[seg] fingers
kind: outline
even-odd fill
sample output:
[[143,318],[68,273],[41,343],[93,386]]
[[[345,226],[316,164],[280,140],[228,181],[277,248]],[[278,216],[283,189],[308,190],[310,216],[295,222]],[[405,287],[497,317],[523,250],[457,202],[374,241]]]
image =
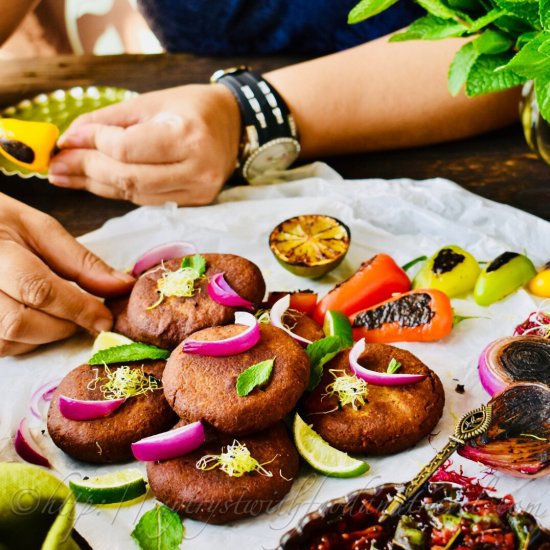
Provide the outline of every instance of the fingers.
[[37,347],[34,345],[25,344],[3,340],[0,339],[0,357],[3,357],[20,355],[30,352]]
[[185,159],[189,154],[189,143],[192,139],[192,130],[181,117],[173,113],[163,112],[149,120],[126,127],[109,124],[90,123],[81,125],[65,134],[59,144],[63,148],[73,148],[96,149],[117,161],[123,163],[154,164],[164,164],[178,162]]
[[134,164],[126,164],[119,162],[96,150],[77,149],[62,151],[56,158],[56,163],[63,165],[64,175],[59,175],[52,166],[50,170],[50,182],[55,185],[87,190],[104,197],[116,199],[129,200],[137,204],[160,204],[174,199],[178,204],[193,205],[206,204],[213,201],[225,181],[225,176],[217,167],[200,169],[196,165],[198,161],[192,161],[162,165]]
[[33,309],[39,310],[52,316],[69,321],[90,331],[95,332],[103,330],[109,330],[112,325],[111,313],[98,299],[82,291],[52,272],[40,259],[27,249],[11,241],[2,241],[0,250],[2,261],[0,265],[0,290],[16,301]]
[[40,311],[25,306],[0,291],[0,341],[5,341],[12,344],[16,343],[20,344],[37,345],[68,338],[79,329],[74,323],[53,317]]
[[129,292],[135,280],[129,275],[115,270],[72,237],[56,220],[47,216],[41,216],[32,211],[32,215],[25,217],[25,224],[28,230],[27,242],[36,253],[60,276],[75,282],[82,288],[96,295],[106,297],[119,295]]
[[135,100],[128,100],[93,111],[79,116],[74,120],[58,141],[59,147],[65,147],[64,143],[71,134],[79,127],[88,124],[106,124],[125,127],[135,124],[139,121],[139,115],[140,109],[135,107]]

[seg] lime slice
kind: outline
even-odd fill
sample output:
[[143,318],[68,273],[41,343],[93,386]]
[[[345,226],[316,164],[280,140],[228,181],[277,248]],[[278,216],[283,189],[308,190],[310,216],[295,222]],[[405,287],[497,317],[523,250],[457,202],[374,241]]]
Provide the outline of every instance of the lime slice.
[[131,339],[121,334],[113,332],[105,331],[101,331],[98,335],[93,343],[92,354],[95,354],[100,351],[113,347],[135,343]]
[[323,329],[326,336],[339,336],[345,343],[345,345],[350,347],[353,345],[352,330],[351,324],[349,319],[346,315],[339,311],[331,310],[327,310],[324,320]]
[[293,429],[295,441],[299,454],[315,469],[329,476],[344,478],[359,476],[370,469],[368,463],[351,457],[347,454],[332,447],[325,441],[308,425],[307,425],[297,413],[295,416]]
[[135,498],[142,495],[146,492],[146,485],[145,480],[141,472],[134,468],[129,468],[117,472],[82,480],[70,480],[69,485],[75,496],[77,501],[95,504],[106,504],[124,502]]
[[317,278],[322,276],[339,265],[345,257],[350,245],[350,232],[347,226],[335,218],[324,215],[314,214],[312,215],[303,215],[285,220],[272,230],[269,239],[270,249],[279,263],[286,269],[295,275],[312,278]]

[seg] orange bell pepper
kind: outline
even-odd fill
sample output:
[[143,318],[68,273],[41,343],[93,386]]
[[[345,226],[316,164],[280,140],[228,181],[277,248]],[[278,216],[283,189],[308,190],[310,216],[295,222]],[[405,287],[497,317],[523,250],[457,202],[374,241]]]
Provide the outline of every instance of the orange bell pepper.
[[407,291],[412,287],[407,275],[388,254],[378,254],[362,264],[356,273],[333,289],[323,298],[318,303],[313,314],[313,318],[318,324],[323,325],[325,315],[328,309],[339,311],[349,316],[355,312],[379,303],[389,298],[395,293],[402,293]]
[[451,331],[453,324],[453,312],[450,300],[446,294],[436,289],[418,289],[399,295],[377,305],[358,312],[350,316],[354,341],[364,337],[366,342],[377,343],[384,343],[404,341],[435,341],[447,336]]

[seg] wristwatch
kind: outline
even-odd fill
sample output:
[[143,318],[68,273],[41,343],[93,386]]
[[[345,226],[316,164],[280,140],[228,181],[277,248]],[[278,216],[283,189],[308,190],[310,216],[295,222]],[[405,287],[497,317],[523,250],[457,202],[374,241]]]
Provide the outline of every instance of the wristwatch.
[[255,178],[268,172],[285,170],[297,159],[300,152],[300,145],[295,121],[285,102],[276,89],[258,73],[245,66],[240,66],[217,71],[211,77],[210,82],[224,85],[232,92],[238,103],[243,123],[243,130],[237,168],[245,179],[250,183],[254,183]]

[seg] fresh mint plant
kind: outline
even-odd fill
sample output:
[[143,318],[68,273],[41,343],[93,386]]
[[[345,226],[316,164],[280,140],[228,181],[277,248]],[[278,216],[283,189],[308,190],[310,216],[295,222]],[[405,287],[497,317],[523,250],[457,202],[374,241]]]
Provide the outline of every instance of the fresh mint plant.
[[[412,23],[406,30],[391,37],[392,42],[412,40],[437,40],[453,37],[473,37],[457,53],[449,69],[448,81],[450,92],[455,96],[464,85],[467,96],[476,96],[517,86],[528,80],[533,80],[540,112],[543,118],[550,123],[550,0],[416,0],[418,4],[426,10],[427,14]],[[350,12],[348,22],[354,24],[369,18],[389,8],[400,0],[361,0]]]

